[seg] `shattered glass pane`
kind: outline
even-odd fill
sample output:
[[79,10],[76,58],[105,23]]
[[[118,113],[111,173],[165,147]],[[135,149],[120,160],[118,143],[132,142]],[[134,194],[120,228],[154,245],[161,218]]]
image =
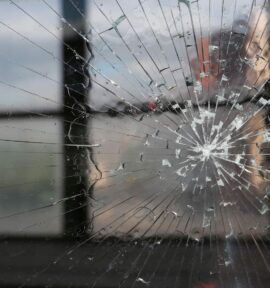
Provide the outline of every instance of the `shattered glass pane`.
[[[192,212],[198,230],[205,236],[212,233],[224,236],[229,235],[234,225],[234,235],[250,235],[250,227],[255,227],[258,234],[267,235],[268,187],[267,168],[268,104],[269,55],[268,33],[268,4],[263,1],[222,1],[215,3],[208,1],[148,1],[129,2],[121,1],[91,1],[91,33],[93,58],[91,66],[93,87],[90,91],[90,105],[96,110],[110,115],[93,119],[90,138],[101,145],[93,151],[95,159],[100,171],[94,192],[95,198],[104,205],[104,198],[108,206],[114,199],[126,199],[130,202],[110,210],[98,218],[94,229],[100,230],[112,216],[118,217],[138,201],[148,199],[153,191],[156,199],[145,206],[139,207],[140,216],[150,215],[132,230],[126,230],[122,224],[118,229],[118,222],[103,233],[116,235],[127,231],[134,236],[178,234],[178,230],[173,225],[170,230],[165,223],[156,230],[160,221],[152,223],[153,219],[165,211],[184,218],[178,229],[183,232]],[[243,226],[238,226],[229,216],[234,210]],[[133,217],[124,224],[131,227],[139,221]],[[124,198],[119,188],[122,183],[124,191]],[[105,185],[109,187],[106,192],[100,191]],[[151,229],[145,234],[145,229],[151,224]],[[214,222],[222,223],[213,229]],[[165,196],[162,203],[154,207]]]
[[270,62],[270,2],[265,0],[106,0],[28,1],[11,0],[0,2],[0,37],[2,41],[0,80],[0,123],[1,191],[0,195],[1,270],[0,283],[7,287],[189,287],[193,288],[268,287],[270,279],[269,231],[270,191],[269,150]]

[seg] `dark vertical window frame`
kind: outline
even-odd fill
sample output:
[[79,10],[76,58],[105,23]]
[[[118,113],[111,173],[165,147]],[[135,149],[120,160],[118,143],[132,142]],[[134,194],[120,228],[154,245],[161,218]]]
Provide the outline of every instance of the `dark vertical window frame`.
[[89,207],[88,203],[90,194],[91,187],[89,181],[89,167],[88,163],[90,150],[87,138],[88,133],[87,128],[89,111],[87,109],[88,95],[90,84],[90,78],[87,72],[87,64],[84,59],[87,59],[87,48],[85,39],[75,32],[74,28],[85,36],[86,29],[84,19],[82,15],[86,15],[86,0],[78,0],[76,4],[82,13],[77,12],[71,2],[63,0],[62,2],[63,16],[69,24],[63,24],[63,42],[62,46],[63,64],[63,115],[64,159],[63,168],[64,170],[63,197],[69,199],[63,204],[64,214],[64,236],[74,238],[87,236],[89,228]]

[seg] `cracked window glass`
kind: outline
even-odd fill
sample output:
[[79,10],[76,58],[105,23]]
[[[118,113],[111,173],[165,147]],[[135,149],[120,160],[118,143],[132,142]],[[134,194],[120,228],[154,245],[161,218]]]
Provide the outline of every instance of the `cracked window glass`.
[[0,282],[3,287],[188,287],[193,288],[268,287],[270,279],[269,231],[270,189],[269,157],[270,149],[270,65],[270,3],[266,0],[88,0],[28,0],[5,0],[0,2],[0,154],[1,161],[0,188],[0,229],[1,271]]

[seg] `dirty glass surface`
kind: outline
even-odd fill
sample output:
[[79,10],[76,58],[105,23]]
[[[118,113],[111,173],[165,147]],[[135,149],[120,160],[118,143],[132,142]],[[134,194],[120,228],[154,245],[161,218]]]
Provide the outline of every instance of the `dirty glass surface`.
[[189,287],[193,288],[268,287],[270,279],[269,223],[270,197],[269,143],[270,67],[270,5],[269,0],[88,0],[2,0],[0,4],[0,170],[0,287]]

